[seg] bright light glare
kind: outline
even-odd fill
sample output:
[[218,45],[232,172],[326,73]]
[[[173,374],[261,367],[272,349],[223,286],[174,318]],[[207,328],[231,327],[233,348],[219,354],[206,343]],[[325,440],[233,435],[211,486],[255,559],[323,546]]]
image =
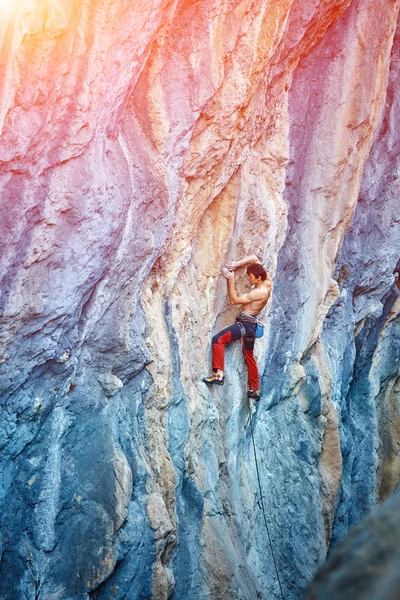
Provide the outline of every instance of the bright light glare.
[[10,10],[15,5],[18,0],[0,0],[0,10]]

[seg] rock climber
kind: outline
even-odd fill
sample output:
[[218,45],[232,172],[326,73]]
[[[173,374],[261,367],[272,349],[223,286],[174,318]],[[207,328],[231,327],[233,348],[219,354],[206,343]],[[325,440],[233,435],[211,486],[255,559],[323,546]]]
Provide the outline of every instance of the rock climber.
[[[242,305],[242,311],[238,316],[235,323],[217,333],[212,339],[212,367],[214,374],[201,380],[208,385],[223,385],[225,380],[224,371],[224,344],[243,338],[243,351],[248,370],[248,397],[260,401],[260,389],[258,369],[253,353],[257,326],[259,322],[257,316],[267,303],[271,293],[272,281],[269,275],[260,262],[256,255],[250,255],[237,262],[229,262],[222,268],[222,273],[227,280],[229,300],[231,304]],[[238,295],[235,287],[234,270],[249,264],[247,268],[247,280],[253,288],[247,293]]]

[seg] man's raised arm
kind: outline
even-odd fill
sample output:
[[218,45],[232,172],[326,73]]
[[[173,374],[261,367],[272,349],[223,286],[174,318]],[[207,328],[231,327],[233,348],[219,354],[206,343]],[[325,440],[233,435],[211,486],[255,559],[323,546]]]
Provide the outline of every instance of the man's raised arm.
[[234,275],[233,271],[228,270],[226,266],[222,269],[222,273],[227,280],[228,288],[228,294],[230,303],[234,305],[240,305],[251,302],[252,300],[256,300],[260,299],[258,290],[252,290],[249,292],[244,294],[238,295],[235,286],[235,282]]
[[229,300],[231,304],[238,304],[239,298],[237,294],[235,286],[234,273],[226,267],[222,268],[222,273],[227,280],[228,286],[228,290]]
[[257,256],[255,255],[249,255],[238,261],[230,261],[226,263],[226,267],[230,270],[234,270],[243,266],[250,264],[258,263],[261,264],[261,262]]

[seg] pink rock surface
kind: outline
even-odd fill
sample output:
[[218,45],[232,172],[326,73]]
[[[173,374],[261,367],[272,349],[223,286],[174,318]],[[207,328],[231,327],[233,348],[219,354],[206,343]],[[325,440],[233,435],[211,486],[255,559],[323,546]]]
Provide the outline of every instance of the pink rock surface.
[[[299,598],[330,547],[397,485],[398,475],[399,306],[396,297],[400,240],[399,201],[398,0],[243,0],[239,1],[127,0],[24,0],[16,6],[0,1],[0,282],[0,385],[4,418],[0,427],[2,528],[4,532],[1,600],[38,593],[45,599],[106,598],[229,598],[281,597],[254,495],[257,483],[247,412],[244,367],[239,347],[227,351],[227,384],[212,393],[203,385],[212,333],[233,321],[237,310],[228,304],[221,264],[257,252],[274,279],[273,293],[264,317],[268,331],[256,350],[262,376],[262,401],[253,421],[266,503],[286,598]],[[238,289],[245,288],[245,278],[239,273]]]

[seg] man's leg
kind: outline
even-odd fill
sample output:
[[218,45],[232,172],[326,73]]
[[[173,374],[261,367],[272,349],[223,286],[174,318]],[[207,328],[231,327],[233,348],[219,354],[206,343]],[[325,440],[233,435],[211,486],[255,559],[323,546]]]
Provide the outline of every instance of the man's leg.
[[212,339],[212,366],[215,376],[203,378],[203,382],[207,384],[215,384],[222,385],[224,381],[224,345],[241,338],[241,327],[236,323],[218,332]]
[[247,365],[248,371],[248,387],[249,391],[259,392],[260,388],[258,368],[256,361],[254,357],[254,349],[255,337],[244,337],[243,344],[243,349],[245,361]]
[[224,372],[224,348],[225,344],[230,342],[235,341],[241,338],[241,327],[236,323],[217,333],[212,339],[212,367],[214,372],[220,371]]

